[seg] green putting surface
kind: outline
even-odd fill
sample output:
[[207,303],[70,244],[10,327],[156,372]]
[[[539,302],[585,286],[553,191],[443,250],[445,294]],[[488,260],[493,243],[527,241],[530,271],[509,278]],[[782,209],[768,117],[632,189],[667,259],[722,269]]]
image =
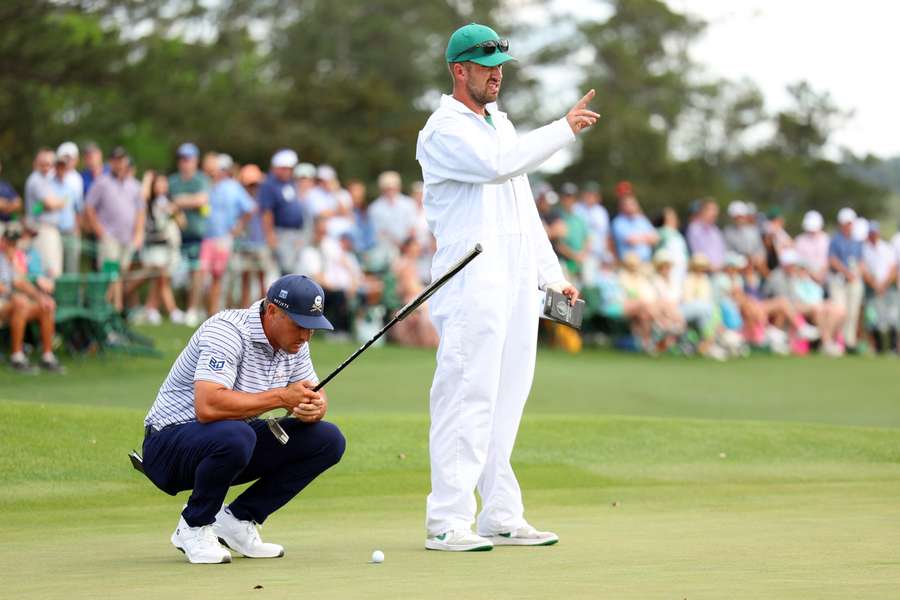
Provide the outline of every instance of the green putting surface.
[[[67,377],[0,375],[0,598],[675,598],[895,598],[900,590],[900,396],[896,393],[900,364],[893,359],[782,359],[762,356],[726,364],[592,352],[573,357],[555,352],[541,352],[536,382],[514,456],[531,523],[560,533],[559,545],[539,548],[502,547],[486,553],[449,554],[424,551],[424,498],[429,486],[427,463],[427,392],[433,365],[433,353],[397,348],[372,349],[329,386],[331,416],[349,439],[344,460],[265,524],[262,537],[285,545],[285,558],[265,561],[236,558],[230,565],[189,565],[168,541],[186,495],[166,496],[130,468],[126,454],[142,437],[141,419],[189,331],[180,327],[153,330],[166,359],[96,358],[68,363]],[[313,354],[321,377],[355,346],[313,340]],[[386,553],[383,565],[367,563],[376,548]]]

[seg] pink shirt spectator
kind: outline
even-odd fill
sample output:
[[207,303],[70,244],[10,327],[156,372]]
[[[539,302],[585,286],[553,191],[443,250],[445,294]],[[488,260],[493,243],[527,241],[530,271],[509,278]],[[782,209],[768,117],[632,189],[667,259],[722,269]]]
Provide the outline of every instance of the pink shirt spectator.
[[829,235],[821,231],[813,233],[806,232],[797,236],[794,242],[794,247],[799,256],[808,266],[811,273],[817,281],[822,282],[827,274],[828,266],[828,257]]

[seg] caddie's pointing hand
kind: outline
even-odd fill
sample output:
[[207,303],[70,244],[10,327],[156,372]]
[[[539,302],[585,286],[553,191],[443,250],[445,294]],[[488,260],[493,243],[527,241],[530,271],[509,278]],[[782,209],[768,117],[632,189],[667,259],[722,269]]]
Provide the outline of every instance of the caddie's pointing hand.
[[600,114],[588,109],[587,106],[595,95],[595,90],[591,89],[578,101],[566,115],[566,119],[575,134],[595,124],[600,119]]

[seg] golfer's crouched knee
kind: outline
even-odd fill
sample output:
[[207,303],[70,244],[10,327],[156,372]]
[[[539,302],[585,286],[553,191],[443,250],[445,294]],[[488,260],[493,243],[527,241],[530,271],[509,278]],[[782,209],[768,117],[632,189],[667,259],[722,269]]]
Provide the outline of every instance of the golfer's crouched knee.
[[338,427],[330,422],[321,421],[315,424],[316,433],[321,438],[322,446],[322,453],[330,467],[336,464],[341,460],[346,448],[346,439]]
[[206,425],[215,429],[215,434],[211,436],[210,445],[211,453],[224,460],[235,468],[237,473],[249,463],[255,449],[257,438],[256,433],[250,425],[244,421],[224,420]]

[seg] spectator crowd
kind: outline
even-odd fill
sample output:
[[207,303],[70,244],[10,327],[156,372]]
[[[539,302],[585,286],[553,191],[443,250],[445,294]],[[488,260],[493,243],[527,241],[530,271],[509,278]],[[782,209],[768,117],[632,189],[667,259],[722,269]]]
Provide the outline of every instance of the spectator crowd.
[[[292,149],[275,151],[266,171],[254,164],[238,165],[227,153],[205,152],[189,141],[176,148],[177,170],[170,174],[147,170],[139,174],[125,148],[113,148],[106,161],[98,145],[67,142],[54,149],[39,149],[21,195],[11,183],[0,179],[0,328],[9,331],[9,366],[22,372],[35,370],[25,353],[26,325],[35,321],[40,332],[41,368],[61,370],[54,352],[54,286],[58,278],[94,271],[110,274],[109,303],[133,322],[159,325],[164,318],[193,327],[224,307],[247,306],[281,273],[303,273],[317,280],[327,292],[326,313],[340,336],[366,338],[379,329],[390,312],[414,297],[428,283],[435,244],[426,223],[421,182],[404,185],[398,172],[381,173],[374,192],[360,179],[341,180],[333,167],[302,162]],[[830,233],[820,212],[808,211],[797,236],[789,234],[777,206],[761,214],[753,204],[734,200],[727,207],[727,225],[720,227],[719,203],[709,198],[692,203],[685,227],[672,207],[648,219],[628,181],[615,186],[616,214],[611,219],[598,183],[536,186],[535,197],[546,231],[570,280],[583,290],[587,303],[586,334],[612,338],[618,346],[651,353],[674,352],[724,359],[758,348],[781,354],[818,351],[833,357],[871,347],[877,352],[898,351],[897,331],[900,326],[900,233],[884,241],[879,223],[859,216],[849,207],[840,210]],[[438,340],[425,311],[419,311],[390,331],[396,343],[432,347]]]
[[858,215],[850,206],[837,211],[834,231],[827,231],[825,217],[813,209],[802,218],[802,232],[793,237],[786,229],[784,217],[777,205],[762,213],[753,204],[735,200],[727,205],[727,225],[720,226],[719,204],[711,197],[691,203],[684,227],[675,209],[665,208],[651,219],[644,214],[635,192],[627,181],[616,185],[617,213],[611,220],[597,184],[587,184],[581,189],[570,182],[561,186],[559,194],[548,188],[537,190],[538,209],[554,247],[570,277],[583,291],[601,332],[614,336],[620,345],[654,354],[665,352],[702,355],[722,360],[758,349],[781,354],[804,354],[815,350],[831,357],[873,350],[878,353],[899,351],[897,332],[900,327],[900,232],[889,242],[882,238],[880,223]]

